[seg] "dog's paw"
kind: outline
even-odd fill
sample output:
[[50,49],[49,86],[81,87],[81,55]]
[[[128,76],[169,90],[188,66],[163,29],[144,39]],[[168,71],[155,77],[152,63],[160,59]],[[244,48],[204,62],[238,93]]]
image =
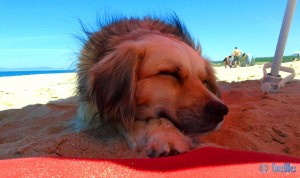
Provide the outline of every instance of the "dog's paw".
[[178,129],[168,120],[163,118],[158,118],[160,119],[152,119],[148,121],[147,127],[146,144],[144,148],[148,157],[155,157],[172,156],[180,154],[188,151],[192,149],[192,142],[190,138],[186,136]]

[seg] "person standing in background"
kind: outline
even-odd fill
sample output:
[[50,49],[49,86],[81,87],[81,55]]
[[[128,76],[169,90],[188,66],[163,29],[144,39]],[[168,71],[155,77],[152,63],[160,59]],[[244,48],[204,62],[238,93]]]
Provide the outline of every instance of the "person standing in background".
[[240,65],[240,58],[242,54],[242,51],[237,48],[239,47],[235,47],[234,52],[233,50],[234,61],[234,65],[235,67],[239,67]]
[[242,57],[246,59],[245,65],[247,66],[245,67],[250,66],[251,63],[253,58],[251,54],[249,53],[243,53]]

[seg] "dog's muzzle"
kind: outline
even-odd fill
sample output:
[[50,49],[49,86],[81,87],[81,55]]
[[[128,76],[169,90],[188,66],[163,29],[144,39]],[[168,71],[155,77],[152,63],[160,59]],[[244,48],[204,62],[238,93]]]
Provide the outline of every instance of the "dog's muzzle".
[[211,116],[211,120],[212,119],[217,123],[222,122],[224,118],[225,114],[226,116],[229,110],[227,106],[219,102],[215,101],[211,101],[209,102],[205,105],[205,110],[204,108],[205,113]]
[[213,130],[218,127],[220,123],[224,120],[224,116],[228,113],[229,110],[227,106],[222,103],[218,101],[208,101],[204,106],[202,105],[195,105],[192,107],[187,108],[183,108],[177,111],[177,117],[180,121],[175,124],[181,130],[186,133],[204,133]]

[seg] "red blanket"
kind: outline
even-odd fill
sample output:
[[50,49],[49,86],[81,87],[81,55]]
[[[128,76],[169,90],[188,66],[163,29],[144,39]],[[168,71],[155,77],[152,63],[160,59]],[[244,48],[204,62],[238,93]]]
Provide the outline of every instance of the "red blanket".
[[170,157],[145,159],[89,159],[67,158],[55,158],[41,157],[0,160],[0,177],[77,177],[165,177],[183,177],[185,178],[200,177],[277,177],[289,176],[294,177],[300,177],[300,158],[278,155],[262,153],[230,150],[215,148],[202,148],[182,155]]

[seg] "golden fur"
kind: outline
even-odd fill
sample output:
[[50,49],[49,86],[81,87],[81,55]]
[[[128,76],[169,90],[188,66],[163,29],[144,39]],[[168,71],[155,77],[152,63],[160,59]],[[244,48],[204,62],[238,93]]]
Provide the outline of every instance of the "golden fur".
[[[101,125],[108,125],[116,126],[130,146],[135,148],[144,145],[149,156],[169,155],[188,151],[191,147],[190,139],[183,134],[208,132],[218,127],[229,110],[219,98],[220,91],[216,83],[216,78],[210,64],[201,54],[200,47],[195,44],[183,25],[176,16],[166,20],[151,18],[142,18],[120,19],[109,23],[96,32],[89,34],[88,39],[81,52],[78,67],[78,99],[79,103],[78,114],[84,128],[97,128]],[[173,143],[167,149],[163,144],[168,144]]]

